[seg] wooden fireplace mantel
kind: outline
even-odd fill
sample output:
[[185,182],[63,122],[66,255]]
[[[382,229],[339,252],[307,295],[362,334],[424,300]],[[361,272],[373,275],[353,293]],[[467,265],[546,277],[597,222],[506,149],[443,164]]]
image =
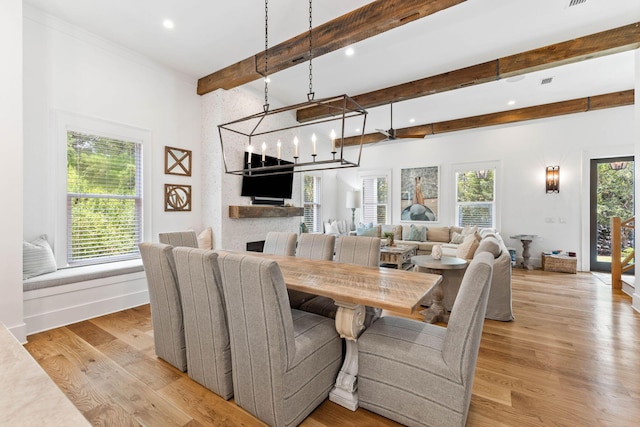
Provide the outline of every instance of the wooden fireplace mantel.
[[300,207],[279,206],[249,205],[245,206],[229,205],[229,218],[239,219],[242,218],[263,218],[286,217],[293,217],[304,216],[304,208]]

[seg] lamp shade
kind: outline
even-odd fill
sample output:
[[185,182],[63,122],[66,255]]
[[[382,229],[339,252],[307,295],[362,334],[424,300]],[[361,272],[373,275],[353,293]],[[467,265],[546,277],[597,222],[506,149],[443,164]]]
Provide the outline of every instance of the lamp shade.
[[346,208],[351,209],[360,208],[360,191],[348,191],[346,194]]

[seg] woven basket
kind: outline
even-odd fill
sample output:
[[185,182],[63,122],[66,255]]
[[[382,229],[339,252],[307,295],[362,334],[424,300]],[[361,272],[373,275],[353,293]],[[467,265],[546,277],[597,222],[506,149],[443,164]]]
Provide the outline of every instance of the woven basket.
[[556,272],[571,273],[576,274],[577,258],[560,255],[551,255],[542,253],[542,269],[545,271]]

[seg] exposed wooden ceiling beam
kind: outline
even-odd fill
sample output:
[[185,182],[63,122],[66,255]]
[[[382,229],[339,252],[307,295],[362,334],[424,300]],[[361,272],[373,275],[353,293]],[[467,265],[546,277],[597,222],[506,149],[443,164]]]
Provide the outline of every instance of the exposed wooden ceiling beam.
[[[312,30],[313,49],[312,54],[314,58],[374,36],[466,1],[467,0],[377,0],[319,26]],[[197,93],[203,95],[220,88],[230,89],[261,78],[264,67],[265,52],[261,52],[215,72],[198,80]],[[268,49],[268,69],[270,74],[309,60],[309,50],[308,33],[304,33]]]
[[[358,95],[351,96],[357,103],[366,109],[386,104],[425,96],[521,74],[535,71],[633,49],[640,47],[640,22],[560,43],[497,59],[469,67]],[[328,110],[321,107],[311,107],[297,111],[297,121],[306,122],[328,116]]]
[[[483,127],[551,117],[608,108],[630,105],[634,105],[634,90],[623,91],[548,104],[517,109],[494,113],[434,123],[404,128],[395,130],[398,138],[407,135],[419,135],[423,136]],[[363,144],[375,143],[384,140],[385,136],[379,133],[370,133],[363,136]],[[360,141],[360,136],[344,138],[344,146],[358,145]]]

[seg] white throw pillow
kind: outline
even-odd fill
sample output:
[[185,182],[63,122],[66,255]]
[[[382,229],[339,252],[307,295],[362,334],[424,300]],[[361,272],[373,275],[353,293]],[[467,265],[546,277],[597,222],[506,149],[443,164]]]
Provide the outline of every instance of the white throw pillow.
[[197,236],[198,247],[201,249],[205,249],[209,250],[213,249],[213,242],[212,229],[211,227],[207,227],[199,234]]
[[57,269],[56,261],[51,248],[47,240],[46,235],[43,235],[31,242],[23,242],[23,280],[36,276],[51,272],[55,272]]
[[328,234],[340,234],[340,231],[338,225],[336,220],[333,221],[329,223],[325,223],[325,233]]

